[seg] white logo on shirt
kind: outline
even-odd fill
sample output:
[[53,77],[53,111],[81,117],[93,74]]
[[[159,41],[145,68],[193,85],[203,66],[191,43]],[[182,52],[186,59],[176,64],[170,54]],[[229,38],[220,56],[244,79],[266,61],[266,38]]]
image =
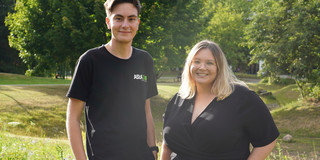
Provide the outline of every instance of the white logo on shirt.
[[134,78],[132,79],[139,80],[140,80],[144,82],[147,82],[147,76],[140,74],[134,74]]

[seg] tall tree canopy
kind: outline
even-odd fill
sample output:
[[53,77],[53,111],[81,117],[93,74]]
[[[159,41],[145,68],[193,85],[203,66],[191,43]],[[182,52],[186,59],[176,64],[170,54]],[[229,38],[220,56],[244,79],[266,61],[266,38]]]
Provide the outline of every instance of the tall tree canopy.
[[202,0],[179,0],[175,1],[169,0],[142,0],[143,10],[142,8],[140,30],[134,41],[135,45],[150,52],[154,58],[156,71],[158,78],[166,70],[171,68],[182,67],[186,56],[186,52],[196,41],[196,36],[198,32],[202,30],[203,26],[200,19],[203,6]]
[[[146,50],[153,56],[155,65],[156,73],[158,77],[166,70],[178,67],[182,67],[187,53],[196,42],[203,39],[209,39],[218,43],[225,53],[228,61],[234,70],[240,68],[242,72],[247,70],[249,61],[254,63],[260,60],[264,61],[263,67],[265,75],[275,77],[283,73],[288,73],[297,78],[297,84],[303,88],[304,83],[312,83],[311,87],[320,84],[320,56],[319,45],[320,39],[319,0],[236,0],[141,0],[142,6],[140,28],[133,42],[133,46]],[[103,6],[104,0],[16,0],[14,11],[8,14],[5,22],[10,32],[9,37],[10,46],[18,50],[20,58],[28,65],[27,75],[49,76],[60,70],[62,75],[67,71],[73,71],[78,57],[87,50],[105,43],[110,39],[110,33],[105,24],[105,12]],[[4,57],[2,51],[0,57]]]
[[68,1],[58,0],[16,0],[15,12],[9,14],[6,20],[6,24],[10,31],[9,39],[10,45],[20,51],[19,55],[28,66],[27,74],[32,75],[47,76],[55,72],[58,68],[61,72],[60,74],[64,75],[67,67],[73,69],[75,65],[75,61],[79,56],[82,53],[93,46],[104,43],[105,39],[105,28],[104,21],[105,13],[103,7],[103,1],[91,0],[72,0]]
[[250,7],[252,3],[245,0],[236,0],[238,1],[230,0],[223,0],[225,1],[217,0],[207,0],[205,6],[204,13],[204,17],[206,20],[206,26],[204,30],[200,32],[200,38],[205,39],[209,39],[214,41],[219,44],[222,49],[226,55],[229,63],[234,70],[239,69],[245,72],[248,68],[248,63],[250,58],[249,51],[247,47],[243,45],[246,41],[244,38],[244,29],[248,23],[248,19],[250,12]]
[[253,61],[262,60],[264,61],[264,70],[268,76],[277,77],[283,73],[289,73],[295,77],[298,85],[302,88],[301,82],[309,82],[313,84],[312,86],[320,84],[320,50],[319,46],[320,42],[320,2],[316,0],[266,0],[264,1],[258,1],[253,10],[252,22],[247,26],[246,33],[249,47],[251,47],[251,53],[253,56]]
[[0,72],[22,73],[25,71],[25,67],[18,55],[18,51],[12,48],[11,49],[9,45],[8,38],[9,32],[7,28],[4,24],[5,18],[7,16],[8,12],[12,12],[14,10],[14,6],[15,4],[13,0],[1,0],[0,3]]
[[[104,1],[100,0],[82,0],[78,1],[74,0],[69,1],[57,0],[16,0],[15,13],[10,13],[5,21],[10,31],[9,41],[11,46],[20,51],[19,55],[28,66],[27,74],[43,76],[53,74],[56,70],[65,71],[67,69],[72,71],[78,56],[88,49],[104,43],[110,38],[110,32],[108,32],[105,23],[105,12],[103,6]],[[202,26],[198,18],[203,4],[198,1],[176,0],[178,1],[164,0],[142,0],[141,24],[133,45],[136,47],[144,49],[151,53],[154,58],[156,71],[159,77],[163,71],[170,68],[182,66],[186,53],[187,46],[192,45],[195,40],[195,36]]]

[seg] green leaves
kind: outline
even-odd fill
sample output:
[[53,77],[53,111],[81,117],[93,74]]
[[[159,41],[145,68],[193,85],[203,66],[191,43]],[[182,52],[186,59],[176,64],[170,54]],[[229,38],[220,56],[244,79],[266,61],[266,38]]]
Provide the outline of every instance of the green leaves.
[[[141,21],[138,32],[133,42],[133,46],[146,50],[153,56],[158,78],[166,70],[178,67],[182,68],[187,54],[196,42],[205,39],[209,39],[217,42],[225,53],[228,61],[234,70],[239,68],[243,71],[247,71],[249,62],[255,63],[260,60],[264,61],[264,71],[266,75],[277,76],[283,73],[288,73],[300,79],[305,79],[314,83],[316,74],[313,70],[319,70],[320,54],[319,48],[320,40],[320,17],[319,0],[267,0],[261,1],[235,0],[202,0],[198,1],[192,0],[188,1],[182,0],[175,1],[169,0],[141,0],[143,6],[140,17]],[[78,57],[87,50],[107,42],[112,37],[105,24],[105,13],[102,0],[72,0],[68,1],[58,0],[17,0],[14,13],[9,13],[6,19],[6,25],[10,31],[9,40],[10,46],[20,51],[19,55],[28,66],[29,73],[42,76],[48,76],[58,71],[63,74],[67,71],[73,70]]]
[[65,70],[73,70],[76,60],[82,53],[88,49],[101,44],[104,43],[105,38],[105,28],[104,23],[98,24],[99,20],[97,19],[104,19],[103,1],[94,1],[92,0],[83,2],[79,1],[45,0],[18,0],[16,3],[15,12],[7,16],[6,23],[10,31],[9,41],[11,46],[20,51],[20,56],[28,66],[29,73],[40,76],[49,76],[59,71],[64,78]]
[[[293,0],[283,1],[267,0],[269,1],[259,1],[253,9],[254,14],[252,20],[246,29],[246,37],[248,41],[248,45],[253,48],[251,52],[254,56],[255,60],[264,60],[264,70],[269,72],[271,76],[277,77],[280,74],[290,74],[301,84],[302,81],[312,83],[312,85],[319,84],[320,54],[319,46],[320,24],[319,17],[320,13],[320,4],[318,0],[298,1]],[[298,86],[302,88],[303,84]]]
[[203,26],[199,18],[202,16],[203,0],[197,1],[185,1],[181,0],[177,1],[167,0],[143,0],[142,3],[141,21],[138,33],[134,40],[133,45],[148,51],[153,56],[154,60],[157,77],[158,77],[165,71],[174,68],[181,67],[182,69],[184,63],[187,51],[186,49],[192,47],[197,41],[197,34],[202,30]]
[[200,32],[200,39],[209,39],[214,41],[218,43],[226,55],[228,61],[231,66],[235,69],[237,68],[243,71],[247,70],[248,66],[249,58],[249,52],[248,48],[244,45],[245,41],[244,36],[244,29],[247,23],[247,18],[249,15],[249,8],[252,4],[246,0],[236,1],[229,0],[223,1],[215,0],[217,1],[207,1],[203,11],[205,12],[206,17],[203,17],[207,23],[205,29]]

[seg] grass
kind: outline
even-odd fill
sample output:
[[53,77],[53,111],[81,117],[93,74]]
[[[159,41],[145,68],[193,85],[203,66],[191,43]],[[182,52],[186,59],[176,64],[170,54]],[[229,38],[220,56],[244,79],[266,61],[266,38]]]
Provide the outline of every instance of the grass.
[[[295,157],[300,157],[300,159],[314,157],[320,156],[320,124],[319,126],[320,118],[320,106],[312,106],[309,104],[300,104],[303,102],[293,102],[284,108],[280,108],[272,111],[272,114],[276,124],[279,129],[281,134],[279,140],[281,144],[281,148],[287,153],[285,154]],[[282,139],[287,133],[293,136],[292,141],[288,142],[283,141]]]
[[[273,159],[278,159],[279,155],[278,153],[282,152],[282,157],[287,157],[287,159],[297,159],[301,160],[308,159],[313,159],[320,156],[320,104],[314,104],[298,99],[300,99],[299,93],[295,84],[285,85],[270,85],[262,83],[248,85],[253,90],[263,89],[272,92],[272,96],[260,96],[267,105],[274,104],[278,104],[278,108],[272,109],[271,112],[274,120],[276,124],[279,129],[281,134],[278,140],[280,147],[275,149],[272,155]],[[293,135],[293,140],[289,142],[286,142],[281,139],[287,134]]]
[[22,136],[18,136],[4,133],[6,132],[0,131],[0,159],[9,160],[9,159],[30,160],[28,159],[37,160],[41,160],[45,159],[52,160],[59,160],[57,159],[64,160],[73,159],[73,155],[71,151],[68,142],[69,141],[57,139],[43,138],[34,138]]
[[294,101],[298,101],[300,95],[296,85],[295,84],[285,85],[280,85],[274,84],[276,85],[270,85],[262,83],[252,83],[248,84],[251,89],[257,92],[260,89],[262,89],[272,93],[272,95],[268,96],[261,96],[261,97],[266,104],[278,104],[282,106],[283,106]]
[[237,78],[242,79],[257,79],[257,75],[255,74],[249,74],[238,72],[233,73],[235,74]]
[[[72,159],[71,150],[66,140],[65,121],[65,114],[67,102],[65,95],[68,89],[68,85],[42,85],[38,86],[34,85],[26,85],[18,86],[10,85],[8,86],[0,86],[0,159],[62,159],[60,158]],[[279,107],[271,111],[275,121],[281,133],[278,143],[278,147],[276,147],[268,159],[297,159],[301,160],[308,159],[315,159],[320,156],[320,105],[297,100],[299,97],[295,85],[273,85],[249,83],[251,90],[263,89],[272,92],[272,96],[261,98],[268,104],[278,103]],[[179,83],[158,83],[158,88],[159,94],[151,99],[152,111],[154,118],[157,144],[160,146],[162,141],[162,117],[166,106],[171,97],[179,90]],[[289,142],[282,141],[282,137],[290,133],[293,137],[293,141]],[[9,75],[8,78],[2,77],[1,81],[9,81],[4,79],[14,78]],[[36,84],[31,77],[30,84]]]
[[6,128],[7,131],[20,135],[35,136],[60,137],[66,137],[65,124],[65,114],[67,102],[67,98],[64,98],[69,86],[0,86],[0,122],[4,123],[9,124]]
[[36,77],[28,77],[24,75],[19,75],[15,74],[5,73],[0,72],[0,85],[9,85],[16,84],[14,85],[21,84],[70,84],[71,80],[59,79],[50,78]]

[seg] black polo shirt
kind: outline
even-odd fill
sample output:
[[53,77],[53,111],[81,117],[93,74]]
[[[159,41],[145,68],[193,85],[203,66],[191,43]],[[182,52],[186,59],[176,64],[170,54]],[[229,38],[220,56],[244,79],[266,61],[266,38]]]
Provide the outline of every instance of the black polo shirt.
[[132,56],[128,59],[119,59],[108,52],[104,46],[89,50],[80,57],[67,97],[75,98],[87,102],[85,107],[87,142],[87,154],[90,159],[132,160],[153,159],[153,155],[147,144],[147,131],[145,107],[145,100],[157,94],[156,80],[153,69],[153,58],[145,51],[133,47]]
[[220,101],[215,98],[191,125],[191,121],[194,101],[194,99],[182,99],[179,95],[175,95],[170,102],[167,107],[164,118],[164,131],[163,131],[165,143],[177,156],[173,159],[194,160],[222,160],[227,159],[232,160],[243,159],[247,159],[250,153],[249,148],[250,143],[255,147],[265,146],[273,141],[280,135],[268,109],[258,95],[244,87],[240,86],[236,86],[234,92],[228,97]]

